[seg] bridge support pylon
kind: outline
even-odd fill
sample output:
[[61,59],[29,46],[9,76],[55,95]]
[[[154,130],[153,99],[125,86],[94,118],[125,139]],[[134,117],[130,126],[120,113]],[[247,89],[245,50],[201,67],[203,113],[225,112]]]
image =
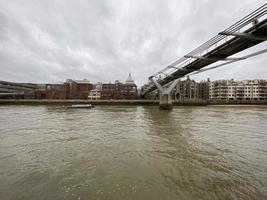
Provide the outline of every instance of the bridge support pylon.
[[151,79],[159,90],[160,91],[159,108],[162,109],[167,110],[171,110],[173,108],[172,99],[171,95],[170,94],[172,90],[177,84],[180,79],[177,79],[172,82],[171,85],[167,86],[164,87],[159,84],[155,78],[154,76],[152,79]]
[[160,94],[160,97],[159,108],[165,110],[171,110],[173,108],[171,95],[169,94]]

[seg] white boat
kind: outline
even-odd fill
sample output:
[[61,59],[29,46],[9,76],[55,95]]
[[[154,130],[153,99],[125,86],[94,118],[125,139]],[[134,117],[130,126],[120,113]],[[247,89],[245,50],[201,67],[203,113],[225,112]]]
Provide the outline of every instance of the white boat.
[[90,109],[96,107],[94,105],[88,104],[76,104],[72,105],[66,107],[68,108],[83,108]]

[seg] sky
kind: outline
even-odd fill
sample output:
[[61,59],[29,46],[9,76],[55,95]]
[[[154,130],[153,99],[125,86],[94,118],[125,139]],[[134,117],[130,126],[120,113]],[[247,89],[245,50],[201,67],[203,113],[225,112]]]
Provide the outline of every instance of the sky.
[[[117,80],[124,82],[130,71],[138,87],[147,82],[149,76],[159,71],[203,43],[266,2],[265,0],[145,0],[44,0],[0,0],[0,80],[20,82],[47,83],[55,83],[62,82],[66,79],[87,79],[92,82],[113,82]],[[192,77],[197,80],[203,80],[209,77],[213,80],[234,78],[238,80],[247,79],[267,79],[267,53],[244,61],[239,62]],[[267,48],[267,41],[244,52],[244,54]]]

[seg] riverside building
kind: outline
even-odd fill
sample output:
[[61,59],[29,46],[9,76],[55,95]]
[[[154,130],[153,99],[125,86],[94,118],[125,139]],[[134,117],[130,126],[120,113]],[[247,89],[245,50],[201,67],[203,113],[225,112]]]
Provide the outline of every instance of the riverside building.
[[235,81],[233,79],[229,80],[219,80],[211,82],[210,81],[209,88],[209,99],[212,100],[242,100],[240,101],[249,100],[254,101],[267,100],[267,81],[265,80],[261,80],[257,79],[253,80]]
[[179,81],[174,89],[174,96],[175,100],[180,101],[188,101],[203,100],[207,100],[209,97],[209,79],[206,81],[202,81],[199,83],[193,80],[191,80],[188,76],[187,79],[183,81]]
[[86,79],[81,80],[77,80],[67,79],[65,83],[53,84],[46,84],[46,94],[45,98],[48,99],[86,99],[88,98],[89,90],[90,92],[93,88],[93,85]]
[[[210,81],[210,79],[204,80],[206,81],[197,82],[187,77],[187,79],[178,82],[176,86],[172,92],[172,97],[177,101],[197,101],[201,100],[216,101],[239,101],[243,102],[256,101],[267,101],[267,80],[256,79],[252,80],[235,81],[234,79],[226,80],[222,80]],[[159,93],[156,89],[150,96],[147,96],[148,99],[158,99]],[[150,86],[148,85],[144,85],[143,88]]]
[[104,83],[102,84],[101,99],[107,99],[105,100],[116,99],[138,99],[138,95],[137,86],[134,81],[131,75],[131,73],[129,73],[129,75],[127,79],[126,80],[125,84],[121,83],[120,81],[116,80],[114,84],[112,83]]

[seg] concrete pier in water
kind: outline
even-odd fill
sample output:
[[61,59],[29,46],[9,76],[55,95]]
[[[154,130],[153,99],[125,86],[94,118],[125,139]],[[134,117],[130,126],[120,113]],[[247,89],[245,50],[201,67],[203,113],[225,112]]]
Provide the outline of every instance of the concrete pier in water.
[[171,85],[162,86],[159,84],[155,78],[156,77],[152,77],[151,80],[153,81],[160,92],[160,97],[159,108],[162,109],[169,110],[173,108],[172,102],[172,98],[170,94],[173,89],[176,85],[180,79],[177,79],[170,84]]
[[165,110],[169,110],[173,108],[172,99],[170,94],[161,94],[160,97],[159,108]]

